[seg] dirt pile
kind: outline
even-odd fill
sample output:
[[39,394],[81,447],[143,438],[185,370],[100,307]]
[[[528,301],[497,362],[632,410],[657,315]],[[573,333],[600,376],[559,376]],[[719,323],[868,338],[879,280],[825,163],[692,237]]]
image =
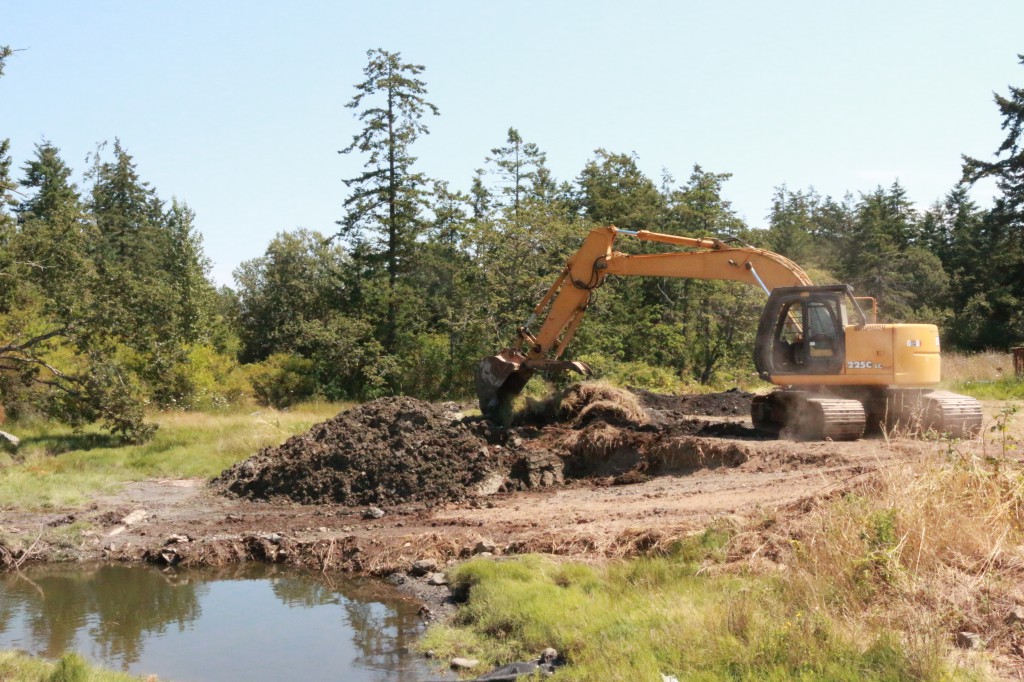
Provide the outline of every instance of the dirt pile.
[[699,394],[668,395],[651,392],[643,389],[631,388],[632,393],[636,395],[645,409],[675,412],[688,415],[717,416],[749,416],[751,409],[751,405],[754,394],[735,389],[717,393]]
[[239,496],[252,499],[286,498],[305,504],[333,502],[352,506],[459,500],[471,495],[496,471],[501,471],[500,452],[488,447],[486,424],[465,422],[453,409],[454,405],[433,404],[405,397],[378,399],[342,413],[279,446],[267,448],[228,469],[214,481],[214,485]]
[[455,404],[433,404],[405,397],[379,399],[342,413],[279,446],[267,448],[228,469],[213,482],[216,489],[248,499],[263,500],[282,498],[305,504],[335,503],[349,506],[388,505],[460,501],[474,496],[559,485],[567,479],[602,479],[626,476],[621,482],[634,482],[645,476],[722,466],[735,466],[748,459],[742,447],[707,442],[716,437],[747,437],[751,429],[734,423],[712,423],[687,417],[681,408],[730,414],[749,409],[750,394],[731,392],[704,395],[664,396],[643,391],[629,392],[596,382],[584,382],[567,388],[542,401],[535,401],[517,419],[518,426],[506,431],[485,420],[463,418]]

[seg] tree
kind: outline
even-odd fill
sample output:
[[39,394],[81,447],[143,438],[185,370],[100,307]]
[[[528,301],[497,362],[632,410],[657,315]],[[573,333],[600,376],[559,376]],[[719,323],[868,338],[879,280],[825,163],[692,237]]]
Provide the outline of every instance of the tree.
[[[973,339],[973,345],[1004,348],[1024,342],[1024,228],[1024,88],[1010,86],[1008,95],[993,94],[1003,120],[1001,126],[1007,135],[995,153],[996,161],[986,161],[963,155],[963,181],[972,184],[983,178],[994,178],[1000,193],[991,210],[984,217],[977,240],[983,252],[980,259],[972,265],[989,274],[984,283],[984,289],[973,294],[963,308],[963,328],[973,330],[967,336]],[[1024,53],[1017,57],[1024,66]],[[982,319],[973,321],[967,319],[967,315]]]
[[430,132],[421,119],[427,113],[438,114],[438,108],[426,100],[426,84],[417,77],[425,70],[423,66],[403,62],[399,53],[376,49],[367,52],[368,63],[364,70],[366,79],[355,86],[357,93],[346,106],[356,110],[363,127],[341,153],[346,154],[356,151],[366,155],[363,174],[345,181],[352,193],[344,203],[347,212],[340,224],[340,235],[359,241],[369,234],[369,249],[363,253],[372,263],[382,259],[387,273],[388,311],[383,343],[388,351],[394,350],[398,331],[398,284],[412,253],[417,238],[425,227],[420,215],[426,199],[426,177],[412,169],[416,159],[411,153],[411,147],[419,137]]
[[351,262],[342,248],[319,233],[302,229],[294,232],[278,234],[268,246],[264,256],[242,263],[234,273],[237,289],[237,316],[242,346],[241,357],[245,362],[260,362],[277,355],[294,355],[305,358],[317,391],[331,399],[370,397],[381,385],[379,358],[382,349],[373,336],[373,324],[352,311],[361,308],[346,279]]
[[506,146],[491,148],[491,155],[485,161],[496,166],[494,172],[499,178],[500,193],[505,197],[505,206],[509,213],[509,217],[514,226],[522,226],[521,207],[526,198],[535,198],[547,196],[553,190],[550,175],[545,166],[546,156],[535,143],[525,142],[516,128],[509,127]]
[[[963,180],[968,183],[973,183],[985,177],[995,178],[1002,195],[1002,209],[1012,216],[1013,221],[1019,226],[1024,223],[1024,87],[1010,87],[1008,97],[994,92],[995,102],[1003,118],[1002,129],[1006,131],[1006,137],[995,153],[996,157],[1003,157],[993,161],[985,161],[964,155]],[[1024,66],[1024,54],[1019,54],[1018,58]]]
[[643,174],[637,165],[636,154],[615,154],[599,148],[594,153],[595,157],[587,163],[577,180],[580,196],[580,206],[584,215],[590,220],[600,224],[612,225],[631,230],[657,230],[664,219],[665,200],[652,180]]

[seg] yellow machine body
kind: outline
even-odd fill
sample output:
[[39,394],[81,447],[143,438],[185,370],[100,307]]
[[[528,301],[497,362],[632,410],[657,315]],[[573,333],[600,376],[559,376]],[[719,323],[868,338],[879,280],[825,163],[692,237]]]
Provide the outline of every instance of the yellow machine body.
[[769,380],[778,385],[809,386],[813,385],[882,386],[905,388],[925,388],[937,385],[941,377],[940,343],[937,326],[928,324],[872,324],[863,326],[845,325],[845,361],[837,374],[800,374],[772,373]]

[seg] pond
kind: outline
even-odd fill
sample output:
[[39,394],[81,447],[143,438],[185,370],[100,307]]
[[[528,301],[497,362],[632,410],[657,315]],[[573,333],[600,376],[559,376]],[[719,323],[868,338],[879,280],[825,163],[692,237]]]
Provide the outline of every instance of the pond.
[[329,580],[320,576],[280,570],[260,564],[243,564],[228,571],[190,570],[161,571],[151,567],[101,564],[42,566],[0,576],[0,649],[16,649],[53,659],[68,651],[77,651],[95,663],[140,675],[157,674],[160,679],[178,682],[288,680],[343,680],[355,682],[406,682],[447,678],[409,648],[423,628],[416,604],[401,599],[379,582],[351,579]]

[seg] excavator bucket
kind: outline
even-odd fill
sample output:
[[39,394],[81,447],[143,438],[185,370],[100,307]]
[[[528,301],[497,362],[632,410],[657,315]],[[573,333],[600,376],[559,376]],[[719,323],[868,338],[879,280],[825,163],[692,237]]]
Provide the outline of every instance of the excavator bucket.
[[498,355],[486,357],[481,360],[476,371],[475,384],[481,412],[484,416],[497,422],[508,424],[511,420],[512,404],[534,371],[524,368],[527,357],[510,349],[504,349]]
[[506,425],[511,422],[513,402],[536,370],[549,371],[574,371],[582,375],[588,375],[593,372],[589,366],[581,362],[535,359],[529,359],[524,355],[511,349],[504,349],[497,355],[483,358],[478,365],[475,382],[480,408],[483,415],[495,422]]

